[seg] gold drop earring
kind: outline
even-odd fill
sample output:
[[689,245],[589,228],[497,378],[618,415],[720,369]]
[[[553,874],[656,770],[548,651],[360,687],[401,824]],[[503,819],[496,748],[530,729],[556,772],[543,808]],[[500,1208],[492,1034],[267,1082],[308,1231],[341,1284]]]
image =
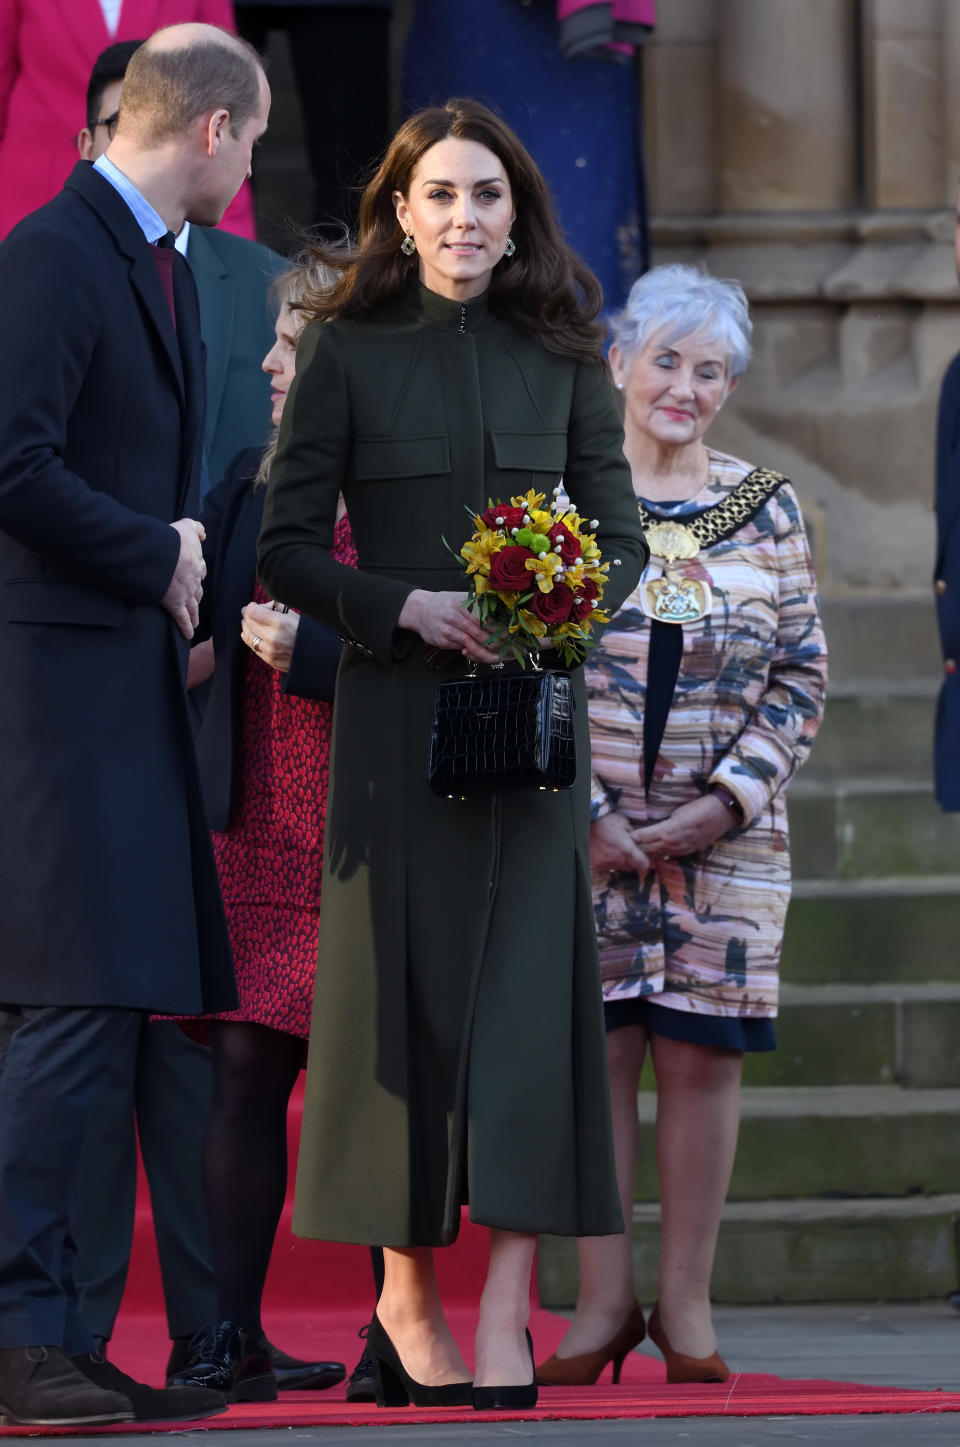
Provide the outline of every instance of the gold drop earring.
[[407,232],[400,248],[402,254],[408,257],[412,256],[416,251],[416,243],[412,233]]

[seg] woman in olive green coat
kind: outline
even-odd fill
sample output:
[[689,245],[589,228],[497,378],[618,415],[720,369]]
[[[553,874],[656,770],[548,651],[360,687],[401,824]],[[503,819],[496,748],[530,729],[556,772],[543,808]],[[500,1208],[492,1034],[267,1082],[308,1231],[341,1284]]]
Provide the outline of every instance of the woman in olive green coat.
[[[270,484],[260,545],[261,577],[274,596],[336,627],[348,642],[338,680],[318,970],[295,1215],[302,1236],[386,1245],[386,1282],[369,1340],[376,1368],[386,1364],[414,1401],[444,1385],[452,1402],[467,1373],[442,1317],[429,1248],[453,1241],[465,1201],[474,1220],[491,1227],[491,1264],[477,1331],[477,1385],[528,1384],[532,1374],[524,1334],[535,1233],[588,1236],[622,1229],[614,1176],[588,851],[589,745],[583,680],[576,670],[578,780],[572,792],[503,794],[460,801],[434,797],[425,780],[435,684],[466,671],[466,659],[493,664],[487,631],[464,609],[464,580],[443,540],[458,548],[473,528],[467,513],[534,487],[549,494],[561,477],[580,514],[593,519],[604,558],[616,560],[604,600],[612,612],[637,583],[646,555],[611,386],[602,359],[596,282],[561,240],[538,169],[506,126],[480,104],[460,101],[413,116],[402,128],[363,198],[359,245],[331,299],[317,298],[302,339]],[[356,573],[330,559],[337,497],[343,491],[360,562]],[[440,649],[449,669],[438,674],[433,655]]]

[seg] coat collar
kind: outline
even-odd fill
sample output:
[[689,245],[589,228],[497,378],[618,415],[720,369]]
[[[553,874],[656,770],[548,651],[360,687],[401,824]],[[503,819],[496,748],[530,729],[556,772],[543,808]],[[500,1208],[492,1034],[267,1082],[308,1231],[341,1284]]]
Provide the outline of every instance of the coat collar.
[[404,311],[422,324],[438,329],[458,333],[472,333],[489,324],[494,318],[489,306],[487,293],[462,303],[445,298],[427,288],[418,278],[413,278],[404,292],[402,303]]

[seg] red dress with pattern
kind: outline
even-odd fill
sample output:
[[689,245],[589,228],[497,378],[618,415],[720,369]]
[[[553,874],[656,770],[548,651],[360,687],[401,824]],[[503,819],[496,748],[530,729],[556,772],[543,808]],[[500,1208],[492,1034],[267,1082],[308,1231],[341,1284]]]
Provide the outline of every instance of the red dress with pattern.
[[[333,704],[285,694],[279,672],[244,648],[241,683],[242,717],[229,828],[212,836],[237,979],[239,1009],[209,1018],[252,1022],[306,1038],[309,1034],[316,968],[324,834]],[[331,556],[339,562],[355,567],[357,558],[346,516],[337,522]],[[270,602],[257,582],[253,601]]]

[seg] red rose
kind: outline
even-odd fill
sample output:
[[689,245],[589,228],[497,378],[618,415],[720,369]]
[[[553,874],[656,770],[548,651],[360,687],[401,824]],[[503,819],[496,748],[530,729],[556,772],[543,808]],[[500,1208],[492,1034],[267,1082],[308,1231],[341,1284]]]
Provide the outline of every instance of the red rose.
[[530,611],[544,623],[548,625],[558,625],[568,620],[571,614],[574,600],[573,592],[563,583],[555,585],[549,593],[543,593],[539,589],[529,605]]
[[592,610],[592,601],[598,597],[599,590],[594,580],[589,578],[585,578],[574,598],[571,614],[573,621],[579,623],[588,618]]
[[531,572],[526,569],[527,560],[536,559],[536,554],[530,549],[516,545],[507,545],[490,557],[489,586],[498,591],[526,592],[534,581]]
[[557,543],[560,542],[560,557],[564,563],[571,564],[580,560],[582,556],[582,550],[579,538],[567,528],[565,524],[558,522],[550,530],[548,534],[551,545],[555,549]]
[[505,506],[498,504],[488,508],[481,515],[481,519],[486,526],[492,530],[496,530],[502,527],[509,536],[513,528],[520,529],[523,525],[524,511],[522,507]]

